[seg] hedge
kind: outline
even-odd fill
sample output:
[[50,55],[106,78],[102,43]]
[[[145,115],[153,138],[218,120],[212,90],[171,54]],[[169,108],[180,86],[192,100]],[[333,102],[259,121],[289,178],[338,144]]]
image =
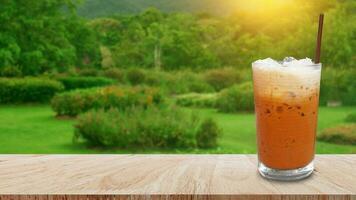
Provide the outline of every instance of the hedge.
[[87,111],[91,109],[98,109],[100,108],[109,109],[113,107],[124,110],[130,107],[137,106],[141,106],[146,107],[155,104],[159,104],[163,102],[163,97],[161,93],[157,89],[148,87],[130,87],[108,86],[109,87],[100,88],[82,89],[70,91],[58,94],[53,98],[51,104],[52,108],[57,114],[59,116],[63,115],[74,116]]
[[217,94],[215,93],[187,93],[189,94],[178,95],[176,98],[176,104],[180,106],[189,107],[193,106],[194,107],[211,108],[215,108],[217,98]]
[[90,77],[80,76],[76,77],[67,77],[59,78],[58,80],[64,84],[66,90],[80,89],[96,87],[106,86],[115,84],[116,82],[115,80],[103,77]]
[[0,103],[42,103],[47,102],[58,92],[62,91],[64,88],[62,84],[57,81],[44,78],[34,78],[29,77],[25,78],[0,78]]

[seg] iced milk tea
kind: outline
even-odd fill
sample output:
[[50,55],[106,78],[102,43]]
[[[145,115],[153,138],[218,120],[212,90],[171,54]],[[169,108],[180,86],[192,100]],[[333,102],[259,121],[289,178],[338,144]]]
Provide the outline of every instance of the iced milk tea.
[[298,60],[292,59],[288,59],[284,62],[277,62],[271,59],[266,59],[257,61],[253,63],[253,76],[256,119],[259,166],[259,171],[263,176],[274,179],[298,179],[308,176],[313,170],[313,162],[315,151],[315,142],[317,123],[319,96],[321,64],[316,65],[309,59]]

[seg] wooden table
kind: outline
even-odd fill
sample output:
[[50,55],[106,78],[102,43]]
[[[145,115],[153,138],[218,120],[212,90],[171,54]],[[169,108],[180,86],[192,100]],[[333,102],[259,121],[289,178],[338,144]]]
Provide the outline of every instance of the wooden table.
[[298,182],[284,182],[268,181],[260,177],[256,171],[256,155],[250,155],[0,155],[0,200],[15,199],[132,199],[296,199],[296,197],[303,199],[356,199],[356,155],[320,155],[315,158],[316,169],[312,177]]

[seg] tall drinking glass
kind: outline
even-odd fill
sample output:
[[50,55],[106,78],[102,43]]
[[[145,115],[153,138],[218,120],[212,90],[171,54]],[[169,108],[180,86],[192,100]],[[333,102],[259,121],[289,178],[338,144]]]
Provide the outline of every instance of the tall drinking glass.
[[315,153],[315,143],[317,124],[318,109],[321,68],[321,64],[313,64],[309,58],[309,62],[291,62],[290,66],[269,59],[254,62],[252,65],[253,73],[254,93],[257,133],[258,155],[258,170],[262,176],[270,179],[281,180],[296,180],[304,178],[308,176],[312,173],[314,168],[313,161]]

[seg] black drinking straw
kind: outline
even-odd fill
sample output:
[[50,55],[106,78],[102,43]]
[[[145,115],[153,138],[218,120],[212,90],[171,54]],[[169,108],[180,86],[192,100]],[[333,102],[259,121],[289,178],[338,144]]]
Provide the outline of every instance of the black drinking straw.
[[319,19],[319,24],[317,38],[317,42],[315,56],[315,62],[316,64],[320,63],[321,49],[322,36],[323,28],[324,14],[320,14]]

